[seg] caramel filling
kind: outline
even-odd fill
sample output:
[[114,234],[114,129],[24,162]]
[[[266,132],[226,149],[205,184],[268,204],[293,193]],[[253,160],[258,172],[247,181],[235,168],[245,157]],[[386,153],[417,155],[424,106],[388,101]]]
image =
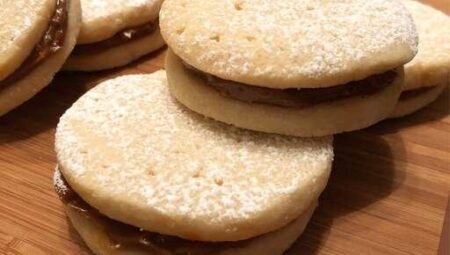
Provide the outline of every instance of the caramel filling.
[[215,254],[221,251],[231,248],[245,248],[253,240],[258,237],[246,240],[233,242],[217,242],[213,243],[197,241],[192,241],[179,238],[146,231],[133,226],[122,223],[111,219],[103,215],[97,210],[85,202],[69,185],[62,175],[55,188],[58,195],[64,204],[90,220],[95,221],[101,225],[105,233],[107,234],[111,244],[111,249],[141,249],[148,250],[150,254],[177,254],[200,255]]
[[157,30],[159,22],[155,21],[156,22],[149,22],[142,25],[137,26],[130,28],[125,29],[117,33],[112,37],[108,39],[94,43],[88,44],[83,44],[77,45],[72,53],[74,55],[82,55],[97,54],[108,50],[112,48],[117,47],[153,34]]
[[321,104],[354,97],[368,96],[379,92],[391,85],[397,76],[396,70],[391,70],[384,73],[371,76],[363,80],[350,82],[346,84],[323,88],[308,88],[298,89],[294,88],[284,89],[276,89],[254,86],[219,78],[210,74],[200,71],[185,63],[185,67],[190,70],[207,84],[223,95],[237,100],[249,103],[256,103],[284,107],[302,109],[314,106]]
[[399,101],[408,100],[415,97],[422,95],[435,88],[436,87],[423,87],[425,88],[420,88],[411,90],[403,91],[400,96]]
[[4,80],[0,82],[0,90],[4,89],[12,84],[17,82],[27,76],[41,64],[47,60],[50,57],[58,52],[63,47],[65,40],[68,24],[68,5],[70,0],[57,0],[55,10],[48,27],[39,43],[34,48],[30,54],[18,69],[11,74]]

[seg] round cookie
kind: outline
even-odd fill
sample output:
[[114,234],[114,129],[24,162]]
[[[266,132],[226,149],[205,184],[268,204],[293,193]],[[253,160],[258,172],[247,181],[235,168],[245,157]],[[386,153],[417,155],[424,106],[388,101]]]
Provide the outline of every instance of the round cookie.
[[[2,18],[0,31],[0,84],[18,69],[28,58],[33,49],[43,38],[45,32],[48,28],[51,19],[55,11],[56,3],[61,0],[34,0],[30,1],[20,0],[13,3],[0,2],[0,16],[9,18]],[[65,34],[64,43],[58,51],[47,58],[39,65],[23,77],[15,82],[0,89],[0,116],[4,114],[28,100],[43,88],[51,82],[55,74],[61,67],[75,46],[80,26],[81,12],[79,0],[67,0],[67,25]]]
[[187,63],[197,69],[220,78],[252,85],[278,89],[328,87],[366,78],[371,75],[394,69],[410,61],[417,52],[417,35],[411,16],[400,2],[387,0],[347,0],[343,1],[289,0],[282,1],[262,0],[205,1],[199,0],[168,0],[163,3],[160,16],[161,32],[165,40],[174,53]]
[[[179,253],[195,255],[199,254],[234,255],[280,255],[289,248],[304,230],[312,215],[317,203],[315,202],[295,220],[284,227],[278,230],[248,240],[233,242],[218,242],[214,243],[196,242],[180,239],[175,237],[165,236],[153,233],[144,233],[137,228],[120,223],[109,219],[104,216],[90,212],[91,208],[78,202],[75,207],[69,202],[65,204],[65,211],[72,224],[90,249],[96,254],[114,255],[123,254],[181,254]],[[66,193],[73,192],[62,179],[59,170],[55,171],[55,189],[64,196],[70,195]],[[145,244],[139,243],[139,241],[143,236],[147,237]],[[126,233],[128,237],[117,237],[117,235]],[[113,232],[117,229],[126,229],[126,231]],[[122,238],[128,242],[121,243]],[[116,226],[111,230],[112,225]]]
[[110,218],[153,232],[175,236],[190,240],[211,241],[234,241],[252,238],[281,228],[297,218],[317,199],[327,183],[333,158],[332,137],[306,139],[259,133],[239,129],[207,119],[188,110],[175,102],[169,94],[164,70],[151,75],[124,76],[104,83],[91,90],[78,101],[64,114],[57,128],[55,148],[60,169],[70,186],[89,204]]
[[170,90],[177,100],[192,110],[219,121],[239,127],[257,131],[302,137],[323,136],[362,129],[381,121],[391,114],[400,95],[403,82],[403,65],[411,60],[417,52],[418,37],[412,18],[401,2],[386,0],[337,0],[325,1],[303,0],[272,1],[268,0],[201,1],[169,0],[163,3],[160,16],[161,32],[170,49],[166,62]]
[[222,95],[214,89],[207,85],[197,76],[184,68],[180,59],[169,50],[166,59],[166,65],[170,90],[175,98],[192,110],[217,120],[243,128],[271,133],[307,137],[322,136],[366,127],[383,119],[392,112],[402,88],[403,78],[403,69],[398,70],[400,74],[394,83],[381,92],[365,97],[357,97],[327,103],[301,109],[281,107],[269,105],[243,102]]
[[[82,25],[77,46],[65,65],[63,70],[76,71],[94,71],[114,68],[125,65],[141,57],[162,47],[165,43],[160,34],[158,20],[159,11],[163,0],[117,0],[113,1],[103,0],[81,0],[83,11]],[[78,49],[89,47],[88,51]],[[145,25],[150,24],[154,28],[150,28]]]
[[[405,92],[422,90],[423,92],[411,97],[401,97],[391,117],[401,117],[412,113],[424,107],[435,100],[449,83],[450,77],[450,17],[442,12],[420,2],[409,0],[403,0],[402,2],[412,14],[420,36],[419,51],[417,55],[412,61],[405,65],[405,80],[403,89]],[[433,87],[427,90],[423,88]]]

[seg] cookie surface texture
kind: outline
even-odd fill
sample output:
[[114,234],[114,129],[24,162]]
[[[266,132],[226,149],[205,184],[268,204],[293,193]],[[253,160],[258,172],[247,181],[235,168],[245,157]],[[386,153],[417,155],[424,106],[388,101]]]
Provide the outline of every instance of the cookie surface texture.
[[172,99],[168,91],[165,72],[161,71],[150,75],[125,76],[105,82],[87,93],[66,112],[57,128],[56,149],[59,166],[71,187],[88,203],[110,218],[154,232],[181,237],[190,240],[213,241],[233,241],[251,238],[281,228],[300,216],[317,198],[327,183],[333,157],[332,138],[305,139],[275,135],[269,135],[235,128],[207,119],[189,111]]

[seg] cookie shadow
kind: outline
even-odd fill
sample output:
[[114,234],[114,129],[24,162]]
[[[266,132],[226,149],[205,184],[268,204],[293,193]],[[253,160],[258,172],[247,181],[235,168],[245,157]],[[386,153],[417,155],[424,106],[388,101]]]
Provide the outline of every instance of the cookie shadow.
[[[328,185],[321,197],[319,205],[305,231],[302,235],[285,255],[308,254],[317,254],[327,243],[333,225],[345,221],[345,216],[357,211],[363,211],[389,195],[400,186],[405,177],[402,171],[396,171],[393,159],[394,148],[377,134],[380,132],[376,127],[365,130],[335,136],[335,160]],[[403,144],[395,144],[395,157],[405,153]],[[366,233],[351,233],[356,236]]]
[[137,60],[132,64],[134,68],[145,73],[151,73],[159,69],[163,69],[165,65],[165,57],[167,49],[167,48],[166,44],[164,46],[156,51],[142,57]]
[[37,135],[50,129],[55,127],[59,118],[74,101],[86,91],[85,87],[77,86],[72,86],[74,83],[68,84],[61,79],[61,75],[57,75],[54,81],[30,100],[0,118],[0,144],[4,144],[21,140]]

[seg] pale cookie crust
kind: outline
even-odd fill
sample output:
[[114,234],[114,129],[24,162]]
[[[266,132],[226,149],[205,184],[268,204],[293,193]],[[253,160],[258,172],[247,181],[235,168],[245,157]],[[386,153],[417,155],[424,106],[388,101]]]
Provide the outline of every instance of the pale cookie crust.
[[68,24],[65,41],[63,47],[55,54],[51,56],[42,64],[35,69],[27,76],[6,88],[0,91],[0,116],[4,114],[28,100],[51,82],[55,74],[61,67],[75,46],[81,23],[81,9],[79,0],[70,0]]
[[97,54],[83,55],[71,55],[63,67],[64,70],[73,71],[95,71],[109,69],[125,65],[131,63],[131,62],[164,46],[165,43],[161,36],[159,29],[150,35],[145,37],[120,46],[109,49],[107,51],[103,51]]
[[[315,206],[307,209],[297,220],[282,228],[261,236],[257,238],[248,245],[240,247],[230,247],[214,255],[282,255],[298,238],[302,234],[308,223],[312,215]],[[149,255],[148,250],[144,249],[132,249],[122,248],[116,249],[112,248],[107,232],[105,232],[101,225],[91,219],[82,216],[73,209],[65,206],[66,213],[72,224],[88,247],[97,255]],[[172,255],[165,252],[159,253],[151,253],[151,255]]]
[[82,26],[79,38],[79,43],[84,44],[101,41],[109,38],[121,30],[143,24],[147,22],[153,21],[158,18],[160,8],[163,0],[81,0],[83,12],[82,15]]
[[189,108],[208,117],[239,127],[264,132],[305,137],[322,136],[360,129],[370,126],[387,117],[393,110],[401,91],[401,86],[403,82],[403,70],[399,70],[400,74],[394,83],[376,94],[365,97],[354,97],[317,105],[302,109],[288,108],[256,103],[252,104],[233,99],[222,95],[184,67],[180,59],[169,50],[167,54],[166,63],[170,91],[180,102]]
[[[289,248],[304,230],[312,215],[317,205],[317,200],[312,205],[295,220],[282,228],[255,238],[241,242],[235,242],[231,245],[227,246],[223,244],[219,244],[221,248],[213,253],[216,255],[280,255]],[[66,205],[65,210],[72,224],[90,249],[97,255],[117,255],[122,254],[133,255],[137,254],[168,255],[177,247],[171,247],[173,250],[169,250],[155,246],[151,247],[133,246],[117,246],[117,243],[111,239],[105,222],[96,218],[88,217],[82,212]],[[61,174],[57,169],[54,176],[55,188],[64,193],[67,188],[61,181]],[[185,250],[187,255],[191,248],[181,246],[177,249]]]
[[48,26],[50,19],[54,12],[56,4],[56,0],[0,0],[0,81],[3,80],[17,69],[29,55],[32,50],[41,39]]
[[61,171],[72,188],[89,204],[110,218],[154,232],[175,236],[190,240],[215,241],[233,241],[247,239],[281,228],[298,217],[317,198],[327,184],[333,157],[332,138],[304,139],[259,133],[239,129],[206,119],[177,104],[168,91],[165,72],[161,71],[151,75],[126,76],[107,81],[88,92],[65,113],[57,127],[55,148]]
[[448,85],[439,85],[441,86],[436,86],[423,94],[406,100],[401,100],[398,102],[394,111],[389,118],[393,118],[402,117],[408,115],[417,111],[431,103],[437,99],[447,86]]
[[450,70],[450,17],[440,11],[419,2],[410,0],[403,0],[402,2],[411,13],[415,22],[420,38],[419,51],[416,57],[409,63],[405,67],[405,83],[404,90],[413,90],[418,88],[434,86],[448,82],[448,78]]
[[329,1],[307,0],[286,0],[282,1],[264,0],[238,0],[216,1],[190,0],[168,0],[163,3],[160,16],[160,24],[163,37],[176,54],[189,64],[200,70],[222,78],[247,84],[281,89],[285,88],[328,87],[366,78],[371,75],[394,69],[410,61],[417,52],[417,33],[411,17],[403,5],[397,1],[387,0],[333,0]]

